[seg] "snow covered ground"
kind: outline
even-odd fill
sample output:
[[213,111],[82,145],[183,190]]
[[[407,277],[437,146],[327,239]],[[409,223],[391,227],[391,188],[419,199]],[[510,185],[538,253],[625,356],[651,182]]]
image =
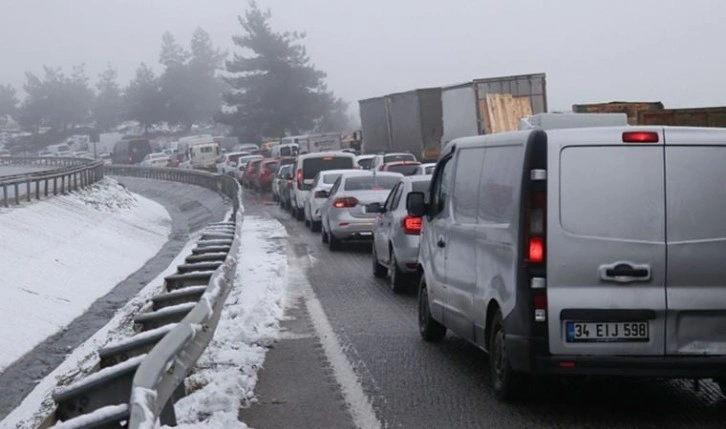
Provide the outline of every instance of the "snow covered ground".
[[148,301],[153,296],[159,293],[163,287],[165,277],[176,272],[176,267],[184,262],[199,238],[199,232],[191,237],[187,244],[165,271],[161,273],[121,309],[117,313],[110,322],[80,346],[73,351],[61,365],[39,383],[34,389],[13,412],[0,422],[0,429],[26,429],[36,428],[53,409],[54,405],[50,395],[54,388],[58,385],[67,385],[82,378],[86,374],[91,371],[98,362],[97,350],[108,344],[121,340],[133,335],[133,318]]
[[100,183],[81,191],[12,209],[0,209],[0,274],[2,281],[0,292],[0,371],[52,334],[56,333],[81,314],[96,300],[142,266],[159,251],[166,242],[171,231],[171,217],[160,204],[129,192],[114,180],[107,178]]
[[239,409],[253,399],[258,370],[262,367],[268,347],[277,339],[284,310],[287,281],[286,230],[277,220],[247,216],[244,221],[241,253],[237,270],[235,287],[230,293],[220,319],[214,338],[198,362],[196,371],[186,380],[187,390],[192,392],[175,405],[179,429],[243,429],[248,427],[237,419]]

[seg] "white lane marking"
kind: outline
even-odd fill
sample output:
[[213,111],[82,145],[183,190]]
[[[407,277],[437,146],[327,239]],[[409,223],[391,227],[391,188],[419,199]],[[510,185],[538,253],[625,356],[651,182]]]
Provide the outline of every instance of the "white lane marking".
[[289,282],[290,286],[296,287],[303,298],[312,321],[315,332],[320,341],[327,359],[331,366],[336,380],[340,387],[356,426],[361,429],[378,429],[383,427],[377,418],[370,400],[366,394],[360,381],[345,353],[322,306],[305,275],[305,262],[310,263],[310,259],[297,258],[293,254],[289,254]]

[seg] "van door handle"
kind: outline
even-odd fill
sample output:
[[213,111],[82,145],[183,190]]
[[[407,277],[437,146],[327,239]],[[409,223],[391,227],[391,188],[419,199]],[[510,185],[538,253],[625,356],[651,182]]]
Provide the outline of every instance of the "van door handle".
[[443,238],[439,238],[437,242],[437,246],[440,248],[444,248],[446,245],[445,240],[444,242]]
[[611,264],[603,265],[599,266],[600,278],[604,281],[623,283],[649,281],[651,278],[651,274],[650,265],[646,264],[635,264],[630,262],[622,261]]

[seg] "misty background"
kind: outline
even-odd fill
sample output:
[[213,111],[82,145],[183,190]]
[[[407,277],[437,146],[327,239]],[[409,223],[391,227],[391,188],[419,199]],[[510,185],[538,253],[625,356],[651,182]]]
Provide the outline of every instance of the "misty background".
[[[550,110],[569,110],[572,104],[620,100],[633,101],[662,101],[668,108],[724,105],[722,23],[726,15],[726,2],[715,0],[614,0],[602,1],[562,0],[545,2],[538,0],[451,0],[447,2],[428,0],[258,0],[260,8],[271,8],[274,31],[297,30],[307,34],[304,44],[314,66],[327,73],[327,86],[350,105],[350,113],[357,116],[357,100],[420,87],[447,85],[482,77],[541,72],[547,73]],[[240,0],[5,0],[0,7],[0,84],[13,84],[22,98],[26,70],[42,75],[43,65],[61,67],[68,74],[74,65],[84,63],[94,85],[99,74],[109,65],[117,69],[122,87],[132,80],[141,61],[160,73],[162,68],[158,61],[162,34],[169,30],[180,44],[187,44],[197,26],[207,31],[216,47],[233,53],[232,35],[242,33],[237,17],[243,14],[248,4]]]

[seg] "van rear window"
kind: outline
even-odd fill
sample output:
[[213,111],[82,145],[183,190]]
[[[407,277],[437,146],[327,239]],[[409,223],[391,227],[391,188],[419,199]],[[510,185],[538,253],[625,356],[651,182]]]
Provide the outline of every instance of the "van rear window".
[[360,176],[358,177],[351,177],[346,179],[345,183],[344,190],[348,191],[371,190],[391,190],[400,181],[400,177],[390,176]]
[[630,240],[663,242],[664,238],[664,203],[663,146],[643,147],[623,146],[570,147],[563,150],[560,156],[560,221],[563,229],[573,234],[583,236]]
[[416,161],[415,155],[411,154],[397,154],[395,155],[386,155],[382,158],[384,163],[389,163],[403,161]]
[[324,171],[338,169],[350,169],[354,168],[354,161],[352,157],[326,156],[328,157],[316,157],[304,159],[302,168],[303,172],[303,179],[308,180],[313,179],[320,171]]
[[418,168],[418,164],[399,164],[397,165],[392,165],[387,167],[385,171],[400,173],[407,176],[414,174]]

